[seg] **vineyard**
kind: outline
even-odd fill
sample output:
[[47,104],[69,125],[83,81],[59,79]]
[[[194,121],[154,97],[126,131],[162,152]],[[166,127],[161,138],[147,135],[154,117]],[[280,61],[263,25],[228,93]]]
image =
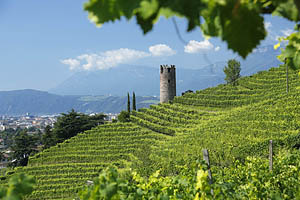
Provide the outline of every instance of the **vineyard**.
[[221,85],[192,93],[187,93],[174,99],[172,103],[155,105],[147,109],[142,109],[132,112],[130,117],[131,123],[116,123],[101,125],[93,129],[80,134],[66,141],[37,154],[29,159],[28,167],[18,168],[7,172],[7,176],[2,178],[2,184],[6,184],[10,175],[24,172],[35,177],[37,181],[37,185],[34,191],[27,199],[72,199],[81,188],[86,185],[87,181],[97,177],[103,168],[114,165],[120,168],[131,167],[143,175],[149,175],[161,168],[161,175],[179,174],[180,165],[192,166],[195,161],[202,157],[202,149],[205,148],[209,150],[211,158],[211,165],[215,167],[228,167],[233,166],[236,160],[245,161],[247,156],[255,156],[262,159],[268,155],[268,141],[273,139],[275,155],[283,149],[290,149],[300,144],[299,130],[300,126],[300,80],[296,72],[289,72],[289,93],[286,95],[286,76],[285,67],[273,68],[268,71],[260,72],[252,76],[239,79],[238,86]]
[[102,169],[110,165],[114,165],[120,167],[124,167],[128,161],[137,159],[145,163],[149,161],[150,147],[155,146],[157,140],[164,140],[165,136],[154,132],[131,123],[118,123],[114,124],[109,124],[100,126],[84,133],[81,133],[74,137],[31,157],[28,166],[23,168],[17,168],[7,174],[21,173],[23,172],[36,178],[37,182],[37,186],[32,194],[27,199],[61,199],[74,196],[88,180],[93,180],[94,177],[98,176]]

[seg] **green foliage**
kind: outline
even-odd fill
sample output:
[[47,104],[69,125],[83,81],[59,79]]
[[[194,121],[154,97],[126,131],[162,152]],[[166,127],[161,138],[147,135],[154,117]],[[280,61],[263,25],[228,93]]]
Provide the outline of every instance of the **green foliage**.
[[79,193],[80,199],[84,200],[117,199],[188,199],[193,199],[194,196],[203,197],[211,196],[210,194],[210,187],[207,181],[207,174],[201,169],[198,173],[197,178],[189,173],[185,168],[186,174],[182,174],[172,177],[165,177],[161,176],[159,171],[156,172],[148,178],[144,178],[134,171],[128,170],[118,170],[113,167],[109,167],[100,174],[99,178],[96,178],[93,185],[86,188]]
[[133,109],[131,110],[136,111],[136,99],[134,91],[133,94],[132,105],[133,103],[132,108]]
[[[299,142],[298,131],[299,133],[299,124],[297,120],[300,108],[299,101],[299,76],[294,72],[288,75],[291,80],[291,96],[289,97],[284,94],[285,88],[285,66],[278,68],[273,68],[268,72],[261,72],[251,77],[244,77],[239,80],[239,86],[223,85],[196,92],[196,94],[186,94],[185,96],[175,98],[174,104],[168,106],[185,113],[191,108],[203,110],[208,110],[209,114],[203,115],[200,120],[195,122],[194,129],[180,130],[176,130],[176,137],[162,145],[160,149],[168,149],[165,151],[161,151],[152,159],[161,164],[157,167],[166,169],[166,174],[173,173],[173,167],[170,163],[188,163],[200,157],[201,155],[201,148],[207,148],[211,150],[212,163],[221,166],[229,166],[236,159],[242,160],[251,155],[262,156],[267,153],[268,145],[268,140],[273,139],[274,143],[278,149],[284,147],[291,147]],[[175,119],[174,112],[169,114]],[[192,118],[185,123],[192,123]]]
[[51,130],[51,126],[47,125],[44,130],[44,132],[42,136],[42,144],[44,145],[43,148],[44,149],[46,149],[50,147],[55,145],[57,142],[56,138],[55,137],[55,136]]
[[288,40],[288,45],[284,48],[286,49],[280,49],[282,50],[282,54],[281,54],[277,57],[283,62],[293,69],[299,69],[300,63],[300,47],[299,43],[300,39],[300,34],[298,29],[298,32],[295,32],[285,38],[281,38],[281,40]]
[[[164,16],[168,18],[174,16],[183,17],[188,20],[187,32],[193,30],[197,27],[200,27],[206,36],[219,37],[227,43],[229,48],[236,52],[244,58],[264,39],[267,33],[264,27],[264,23],[263,14],[274,14],[299,23],[299,12],[300,6],[297,1],[290,0],[286,1],[280,0],[261,0],[257,1],[227,0],[191,0],[187,1],[183,0],[178,0],[174,1],[168,0],[132,0],[124,2],[123,0],[90,0],[84,4],[84,9],[89,12],[89,17],[96,25],[100,26],[104,23],[120,20],[124,15],[128,20],[135,16],[144,33],[151,31],[154,25],[158,20],[160,16]],[[297,40],[295,44],[300,44]],[[201,17],[205,20],[200,21]]]
[[28,135],[26,130],[24,130],[14,137],[14,143],[11,148],[13,152],[13,153],[11,157],[12,162],[9,164],[12,166],[25,166],[27,165],[29,156],[32,155],[37,152],[36,148],[37,146],[36,144],[37,140],[34,136]]
[[297,22],[300,20],[299,15],[299,3],[298,1],[290,0],[282,1],[284,0],[273,0],[272,3],[273,4],[275,8],[272,14],[274,15],[281,16],[287,19],[292,21]]
[[227,66],[225,66],[223,70],[226,76],[225,79],[226,82],[230,84],[237,85],[237,81],[240,77],[240,70],[241,72],[240,62],[239,62],[234,59],[232,59],[227,62]]
[[111,199],[135,199],[139,197],[137,196],[133,196],[129,198],[123,194],[122,195],[122,190],[127,190],[129,193],[132,188],[128,187],[128,182],[120,178],[116,168],[110,167],[103,171],[97,179],[94,179],[93,185],[92,187],[88,187],[84,190],[83,190],[79,193],[80,199],[89,200]]
[[121,111],[117,118],[119,122],[130,122],[130,113],[127,111]]
[[146,114],[145,116],[142,112],[132,112],[132,114],[130,118],[131,120],[132,121],[139,125],[143,127],[145,127],[156,132],[161,133],[168,135],[172,135],[171,136],[175,134],[175,130],[174,130],[171,128],[167,127],[167,125],[162,119],[158,119],[155,117],[150,116]]
[[[101,170],[112,164],[122,168],[128,166],[137,171],[143,177],[140,183],[129,174],[123,175],[118,174],[116,180],[126,180],[131,188],[141,188],[146,199],[165,198],[167,194],[170,199],[194,199],[199,192],[198,197],[220,199],[250,199],[246,197],[250,194],[252,199],[259,198],[260,193],[266,199],[272,199],[271,192],[282,194],[281,198],[289,199],[286,195],[291,193],[296,194],[297,189],[287,185],[289,178],[297,188],[296,177],[299,171],[288,171],[295,168],[299,160],[295,160],[294,164],[281,165],[282,158],[287,158],[289,154],[279,153],[283,147],[289,149],[300,146],[299,126],[300,104],[300,86],[299,77],[295,71],[289,73],[290,87],[290,92],[288,96],[284,93],[286,76],[285,67],[281,66],[247,77],[240,78],[238,87],[226,84],[192,93],[188,93],[181,97],[176,97],[172,104],[164,104],[154,105],[147,109],[141,109],[137,112],[133,111],[130,116],[132,121],[128,123],[109,123],[101,125],[78,135],[30,157],[28,165],[23,168],[7,171],[8,176],[13,173],[24,173],[36,176],[38,185],[35,190],[27,199],[71,199],[87,182],[98,176]],[[197,187],[197,170],[204,170],[199,175],[199,180],[206,178],[205,166],[195,169],[195,160],[202,158],[202,148],[209,149],[214,185],[209,185],[202,181]],[[266,157],[268,153],[268,141],[273,139],[274,153],[279,156],[274,158],[274,185],[269,185],[269,177]],[[124,191],[118,182],[118,188],[122,191],[112,198],[122,197]],[[103,188],[107,188],[113,180],[107,178]],[[160,170],[156,178],[148,179],[156,170]],[[291,151],[291,158],[300,156]],[[277,180],[283,180],[281,187]],[[261,177],[254,174],[266,174]],[[271,191],[261,193],[264,189]],[[213,197],[209,189],[214,191]],[[130,195],[136,194],[135,189]],[[248,157],[253,156],[257,160]]]
[[127,94],[127,111],[129,114],[131,109],[130,108],[130,96],[128,92]]
[[5,130],[1,132],[0,131],[0,136],[3,140],[3,145],[5,145],[9,147],[11,147],[13,145],[14,141],[14,137],[19,134],[23,131],[25,130],[23,129],[20,128],[20,127],[16,127],[18,128],[14,130],[15,129],[10,128]]
[[73,109],[68,113],[67,114],[63,113],[62,112],[62,116],[58,117],[57,121],[54,125],[52,132],[53,133],[55,138],[56,138],[56,143],[58,142],[62,142],[67,139],[72,137],[80,133],[90,129],[94,127],[104,123],[104,119],[105,115],[101,114],[90,116],[80,113],[75,112]]
[[299,166],[300,156],[299,151],[283,151],[274,157],[273,170],[269,171],[268,159],[253,157],[248,157],[244,163],[236,162],[234,166],[218,171],[215,177],[218,183],[229,183],[232,191],[234,191],[236,198],[241,199],[299,199],[300,184],[299,183],[300,179],[299,175],[300,171],[300,164]]
[[[119,170],[114,167],[108,167],[100,173],[99,177],[94,179],[92,185],[87,186],[78,193],[80,200],[97,200],[104,199],[108,200],[119,199],[192,199],[196,200],[205,199],[272,199],[276,200],[287,199],[298,199],[300,196],[300,179],[299,175],[300,171],[300,155],[299,151],[281,151],[278,155],[274,156],[273,170],[269,172],[268,160],[263,158],[248,157],[244,163],[237,161],[233,166],[226,168],[213,167],[212,171],[213,175],[213,183],[209,184],[207,165],[203,162],[194,162],[192,166],[176,166],[180,169],[180,173],[172,176],[162,176],[158,170],[147,178],[142,177],[135,171],[128,169]],[[0,198],[6,200],[21,200],[26,195],[31,193],[35,182],[34,179],[23,174],[13,176],[10,180],[8,188],[2,188],[0,191]]]
[[[135,160],[140,163],[144,163],[149,161],[149,156],[156,142],[163,139],[162,135],[140,127],[132,123],[107,123],[80,134],[41,152],[30,157],[29,163],[26,168],[19,168],[6,174],[15,173],[24,173],[36,176],[38,184],[35,190],[28,198],[29,199],[60,199],[69,199],[73,197],[82,186],[84,186],[88,180],[93,180],[99,173],[103,169],[112,164],[116,166],[122,167],[126,166],[128,162]],[[137,167],[144,166],[136,164]]]
[[299,182],[300,164],[300,155],[298,151],[293,151],[289,152],[282,152],[278,155],[274,157],[274,169],[269,172],[268,159],[249,157],[244,163],[236,162],[235,165],[228,168],[213,168],[212,172],[214,179],[213,183],[209,185],[207,167],[203,162],[195,164],[191,167],[185,166],[181,167],[180,173],[172,176],[162,176],[158,170],[148,178],[144,178],[134,171],[126,170],[118,170],[114,167],[110,167],[103,171],[98,178],[95,179],[92,186],[88,186],[79,193],[80,199],[84,200],[117,199],[192,199],[196,200],[205,199],[272,199],[276,200],[285,199],[298,199],[300,186]]
[[[0,162],[2,162],[5,158],[4,153],[2,152],[0,152]],[[0,169],[0,173],[1,175],[1,171]]]
[[10,178],[8,185],[8,187],[4,187],[0,188],[0,198],[3,200],[22,200],[25,196],[26,195],[30,194],[33,190],[33,188],[35,184],[35,182],[34,178],[30,176],[26,176],[25,174],[21,173],[22,174],[15,175]]

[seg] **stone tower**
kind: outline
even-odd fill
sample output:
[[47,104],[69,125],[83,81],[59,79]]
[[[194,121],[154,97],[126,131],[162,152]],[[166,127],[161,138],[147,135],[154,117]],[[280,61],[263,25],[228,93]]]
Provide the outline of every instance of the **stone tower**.
[[171,67],[170,67],[167,65],[161,65],[160,68],[160,103],[166,103],[170,101],[171,100],[173,100],[176,95],[176,78],[175,69],[175,65],[171,65]]

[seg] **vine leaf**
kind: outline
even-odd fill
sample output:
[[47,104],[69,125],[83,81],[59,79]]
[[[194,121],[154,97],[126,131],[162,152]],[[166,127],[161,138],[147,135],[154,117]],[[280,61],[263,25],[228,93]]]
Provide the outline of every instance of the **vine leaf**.
[[89,12],[89,17],[92,22],[94,22],[97,26],[101,26],[103,23],[111,21],[120,20],[121,16],[125,16],[128,20],[129,19],[135,14],[135,9],[138,8],[142,0],[128,0],[124,1],[114,0],[90,0],[84,4],[84,9]]
[[246,4],[240,4],[238,7],[234,4],[228,4],[221,9],[221,23],[223,32],[221,38],[228,43],[228,47],[234,51],[239,53],[244,59],[266,36],[266,32],[264,26],[264,21],[263,17],[259,15],[258,9],[253,8]]
[[[164,16],[168,18],[173,16],[177,16],[186,18],[188,23],[187,31],[191,31],[198,27],[201,28],[205,36],[219,37],[228,44],[228,48],[238,53],[241,57],[245,58],[253,49],[259,45],[261,40],[265,38],[267,34],[264,25],[264,19],[262,15],[266,13],[280,16],[295,22],[300,22],[299,6],[296,0],[264,0],[256,1],[234,0],[125,0],[90,0],[84,4],[84,9],[89,12],[89,17],[97,26],[101,26],[104,22],[113,22],[120,19],[125,16],[128,20],[135,16],[138,24],[142,29],[144,34],[152,30],[154,25],[158,20],[160,16]],[[300,50],[300,40],[295,38],[288,38],[290,49],[282,51],[283,55],[279,56],[280,60],[288,61],[293,69],[300,65],[300,58],[299,54]],[[293,50],[293,53],[288,52]]]

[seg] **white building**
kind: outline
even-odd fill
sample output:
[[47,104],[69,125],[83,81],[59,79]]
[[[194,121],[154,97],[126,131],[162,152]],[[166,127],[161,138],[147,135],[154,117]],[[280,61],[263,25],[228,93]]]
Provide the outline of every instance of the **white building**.
[[6,129],[4,125],[0,125],[0,131],[4,131]]

